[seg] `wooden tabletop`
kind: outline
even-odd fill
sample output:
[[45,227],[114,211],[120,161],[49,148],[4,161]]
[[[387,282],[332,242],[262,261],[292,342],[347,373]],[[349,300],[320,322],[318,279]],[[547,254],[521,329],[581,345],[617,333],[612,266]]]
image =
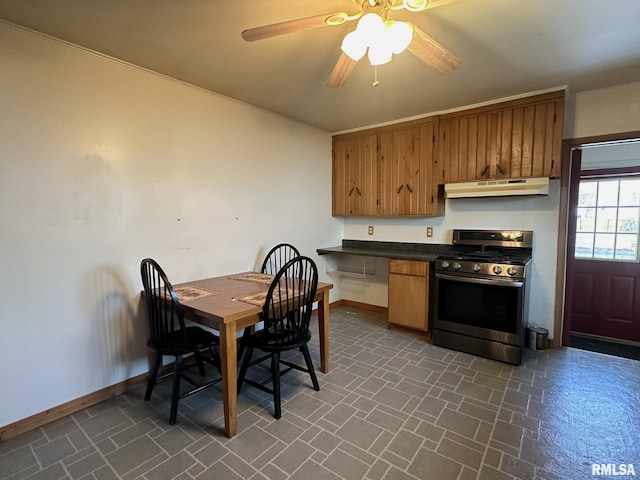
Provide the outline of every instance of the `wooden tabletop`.
[[[215,292],[214,294],[181,303],[188,318],[211,328],[219,329],[221,325],[236,321],[236,328],[241,329],[247,326],[253,325],[259,321],[262,313],[262,307],[240,300],[239,297],[250,294],[268,290],[269,284],[237,279],[239,276],[251,274],[256,272],[243,272],[234,274],[174,285],[176,289],[186,286],[201,288],[207,291]],[[320,300],[333,286],[332,284],[319,282],[315,300]]]

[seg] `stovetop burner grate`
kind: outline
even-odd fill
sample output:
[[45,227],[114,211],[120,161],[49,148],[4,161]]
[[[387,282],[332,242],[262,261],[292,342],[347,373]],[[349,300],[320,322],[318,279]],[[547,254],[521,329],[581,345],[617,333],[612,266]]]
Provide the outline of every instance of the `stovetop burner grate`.
[[474,251],[470,252],[452,251],[437,257],[440,259],[464,261],[489,262],[493,263],[514,264],[526,264],[531,257],[528,253],[509,253],[501,251]]

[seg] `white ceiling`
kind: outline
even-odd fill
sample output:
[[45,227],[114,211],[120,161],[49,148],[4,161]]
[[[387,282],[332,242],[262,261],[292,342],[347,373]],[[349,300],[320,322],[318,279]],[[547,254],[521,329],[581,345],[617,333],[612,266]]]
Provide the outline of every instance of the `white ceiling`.
[[355,22],[280,36],[256,42],[245,42],[240,35],[246,28],[337,11],[356,12],[351,0],[0,0],[0,18],[236,99],[270,110],[333,133],[556,87],[568,86],[573,93],[640,80],[640,0],[461,0],[420,13],[393,12],[394,20],[409,19],[457,56],[463,62],[459,70],[442,77],[408,52],[395,56],[391,63],[378,67],[379,86],[373,87],[374,71],[365,58],[359,62],[344,88],[330,89],[324,85],[339,55],[342,37],[355,26]]

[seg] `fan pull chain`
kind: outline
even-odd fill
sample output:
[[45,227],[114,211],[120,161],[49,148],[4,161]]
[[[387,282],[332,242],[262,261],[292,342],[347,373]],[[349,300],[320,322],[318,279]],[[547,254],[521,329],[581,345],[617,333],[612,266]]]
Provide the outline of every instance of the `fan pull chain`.
[[377,65],[374,65],[374,81],[372,85],[374,86],[374,87],[379,85],[379,82],[377,76]]

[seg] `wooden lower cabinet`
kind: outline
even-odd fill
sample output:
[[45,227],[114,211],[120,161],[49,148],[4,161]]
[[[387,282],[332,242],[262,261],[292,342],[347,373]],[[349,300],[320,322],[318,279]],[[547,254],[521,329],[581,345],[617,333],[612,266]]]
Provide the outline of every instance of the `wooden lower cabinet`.
[[389,259],[388,301],[388,320],[390,324],[406,327],[424,332],[429,332],[430,263],[425,261],[416,261]]

